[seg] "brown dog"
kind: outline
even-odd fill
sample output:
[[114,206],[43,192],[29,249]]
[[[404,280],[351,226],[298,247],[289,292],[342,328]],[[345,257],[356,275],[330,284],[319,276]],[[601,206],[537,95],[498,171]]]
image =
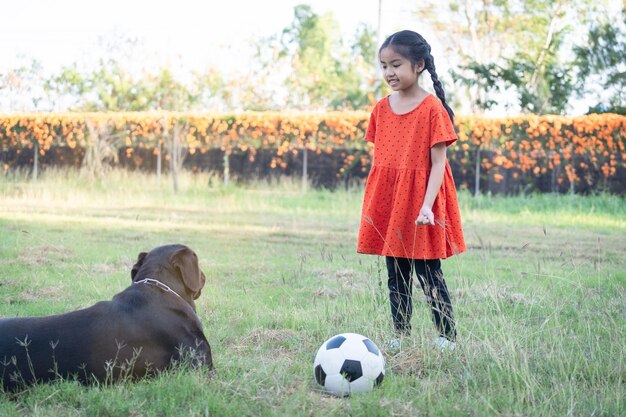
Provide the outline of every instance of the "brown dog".
[[195,311],[194,300],[198,298],[205,283],[205,276],[199,267],[197,255],[185,245],[168,245],[156,248],[148,253],[141,252],[131,272],[132,285],[113,297],[111,301],[100,302],[88,308],[68,313],[45,317],[13,318],[0,319],[0,374],[4,389],[13,391],[32,383],[49,381],[60,377],[75,378],[84,383],[95,381],[114,381],[123,378],[140,378],[164,369],[182,358],[187,358],[194,365],[212,369],[211,350]]

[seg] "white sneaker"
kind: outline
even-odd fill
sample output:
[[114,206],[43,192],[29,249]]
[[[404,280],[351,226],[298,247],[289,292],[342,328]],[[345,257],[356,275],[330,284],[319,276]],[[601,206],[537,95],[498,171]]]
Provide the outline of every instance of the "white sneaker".
[[397,339],[392,339],[387,341],[385,344],[386,349],[389,353],[393,354],[397,353],[401,350],[401,346],[402,344],[401,339],[395,338]]
[[442,353],[450,352],[454,351],[456,347],[456,343],[445,338],[445,337],[440,336],[432,342],[432,346],[436,348]]

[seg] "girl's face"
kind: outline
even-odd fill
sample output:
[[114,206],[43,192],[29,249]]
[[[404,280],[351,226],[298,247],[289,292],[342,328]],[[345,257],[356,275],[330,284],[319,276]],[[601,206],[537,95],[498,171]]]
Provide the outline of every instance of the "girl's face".
[[413,87],[417,84],[419,76],[423,69],[423,62],[418,65],[413,65],[410,60],[398,53],[393,48],[387,47],[380,51],[379,56],[384,78],[393,91],[403,91]]

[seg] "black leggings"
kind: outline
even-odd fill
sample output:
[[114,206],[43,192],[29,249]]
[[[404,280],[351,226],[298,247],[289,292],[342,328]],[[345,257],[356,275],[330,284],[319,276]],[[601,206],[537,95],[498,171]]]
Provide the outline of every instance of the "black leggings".
[[388,286],[390,294],[391,311],[395,330],[400,334],[410,335],[411,327],[410,322],[412,314],[412,280],[413,270],[415,270],[417,278],[430,305],[434,323],[440,335],[452,341],[456,340],[456,328],[449,293],[441,269],[441,263],[439,259],[429,260],[423,260],[402,258],[386,257],[386,261],[388,273]]

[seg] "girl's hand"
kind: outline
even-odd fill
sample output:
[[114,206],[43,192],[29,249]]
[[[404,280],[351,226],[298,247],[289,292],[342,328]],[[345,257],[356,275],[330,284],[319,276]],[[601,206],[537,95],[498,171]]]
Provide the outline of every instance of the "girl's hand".
[[419,214],[415,222],[417,226],[418,225],[433,225],[435,224],[434,219],[434,215],[431,208],[427,206],[423,206],[421,209]]

